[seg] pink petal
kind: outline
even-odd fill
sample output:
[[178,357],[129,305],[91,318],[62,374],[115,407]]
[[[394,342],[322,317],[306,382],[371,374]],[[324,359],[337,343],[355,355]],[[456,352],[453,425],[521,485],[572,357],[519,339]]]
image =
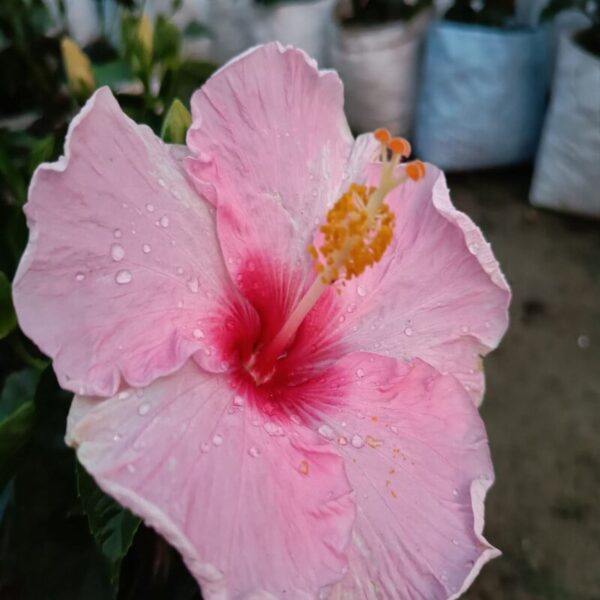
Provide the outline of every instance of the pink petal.
[[[219,224],[224,255],[232,260],[227,264],[235,281],[242,260],[257,260],[249,253],[258,248],[273,256],[274,269],[299,269],[298,277],[313,276],[306,250],[317,226],[325,216],[328,204],[337,198],[353,141],[344,116],[342,83],[334,72],[318,72],[315,63],[301,51],[271,43],[248,52],[222,68],[192,98],[193,125],[188,134],[188,144],[196,157],[187,161],[188,170],[198,189],[228,214]],[[243,224],[243,235],[238,225]]]
[[231,284],[221,259],[212,211],[190,186],[175,154],[145,127],[137,125],[124,115],[107,87],[97,91],[71,125],[66,143],[66,155],[56,163],[41,165],[32,179],[26,212],[30,229],[30,240],[16,276],[14,288],[15,304],[22,328],[52,359],[62,387],[81,393],[107,396],[115,393],[123,377],[130,385],[145,385],[158,376],[175,371],[192,354],[201,350],[199,359],[208,369],[221,369],[219,356],[207,356],[211,344],[210,323],[202,321],[211,310],[216,319],[220,305],[219,294]]
[[440,375],[432,367],[418,360],[408,363],[363,352],[345,356],[312,388],[311,395],[323,399],[317,427],[336,447],[345,460],[346,470],[356,496],[357,514],[348,574],[332,594],[332,599],[442,600],[458,597],[470,584],[485,562],[500,554],[482,538],[485,493],[494,480],[485,430],[477,410],[463,387],[453,377]]
[[[349,283],[343,291],[337,307],[340,322],[336,332],[330,332],[335,340],[342,334],[348,349],[360,349],[405,359],[421,358],[443,373],[452,373],[463,383],[477,403],[481,402],[484,386],[481,357],[497,346],[507,328],[510,291],[491,250],[479,229],[468,217],[453,207],[443,174],[435,167],[428,165],[425,179],[417,183],[409,181],[390,194],[387,201],[397,217],[394,239],[380,263]],[[378,182],[378,169],[374,167],[370,182]]]
[[143,390],[127,390],[104,402],[77,397],[73,403],[67,439],[77,450],[78,458],[105,491],[142,518],[180,551],[189,569],[197,579],[207,600],[273,596],[293,600],[315,598],[321,587],[339,581],[346,563],[345,554],[355,513],[342,460],[317,436],[302,426],[267,421],[245,397],[237,396],[224,376],[203,373],[191,360],[178,373],[158,380]]

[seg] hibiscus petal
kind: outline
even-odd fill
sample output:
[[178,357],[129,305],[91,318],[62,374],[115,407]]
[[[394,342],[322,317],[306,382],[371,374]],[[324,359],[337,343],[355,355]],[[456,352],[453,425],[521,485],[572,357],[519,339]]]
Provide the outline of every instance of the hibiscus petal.
[[[349,283],[343,290],[336,308],[339,320],[332,313],[331,322],[338,323],[337,330],[328,332],[334,343],[342,333],[348,350],[366,350],[409,360],[416,357],[427,362],[443,373],[452,373],[465,385],[476,403],[480,403],[484,389],[481,357],[497,346],[507,328],[510,291],[491,250],[481,232],[467,216],[453,207],[443,174],[432,165],[428,165],[425,179],[417,183],[409,181],[390,194],[387,202],[397,216],[393,242],[380,262]],[[378,182],[378,167],[373,167],[371,182]]]
[[[228,207],[228,214],[219,225],[224,254],[232,259],[228,266],[235,280],[240,268],[240,260],[249,260],[249,253],[261,248],[276,260],[283,258],[288,268],[299,268],[301,280],[312,271],[306,249],[317,226],[325,216],[328,205],[336,199],[344,174],[344,170],[353,143],[343,111],[343,89],[338,76],[332,72],[319,72],[314,62],[302,51],[272,43],[252,50],[231,62],[215,74],[192,98],[193,124],[188,134],[188,144],[196,157],[187,161],[189,172],[200,191],[218,205]],[[239,235],[238,223],[244,223],[244,235]]]
[[477,410],[456,378],[441,375],[420,360],[407,363],[376,355],[357,353],[347,356],[333,367],[306,392],[321,406],[309,416],[318,418],[316,426],[321,434],[331,440],[345,460],[347,473],[356,496],[357,512],[349,570],[342,583],[333,590],[331,598],[339,600],[379,599],[445,600],[458,597],[470,584],[484,563],[499,554],[482,536],[485,493],[494,480],[485,430]]
[[219,308],[219,295],[230,283],[219,250],[212,208],[200,199],[188,182],[173,148],[166,146],[146,127],[138,126],[123,114],[108,88],[100,89],[90,100],[70,126],[66,144],[66,156],[53,164],[44,164],[34,174],[25,211],[30,229],[30,240],[13,284],[15,304],[22,328],[53,361],[61,386],[79,393],[107,396],[116,393],[122,376],[130,385],[145,385],[158,376],[175,371],[192,353],[202,350],[199,359],[206,368],[221,369],[219,358],[210,354],[211,338],[203,320]]
[[342,461],[318,436],[300,425],[266,422],[244,397],[236,395],[224,376],[204,373],[191,360],[177,373],[158,380],[143,390],[127,390],[108,400],[100,401],[77,397],[73,403],[67,439],[77,450],[78,458],[105,491],[142,518],[180,551],[187,565],[200,584],[206,599],[226,599],[270,597],[297,599],[315,598],[321,587],[341,580],[355,511]]

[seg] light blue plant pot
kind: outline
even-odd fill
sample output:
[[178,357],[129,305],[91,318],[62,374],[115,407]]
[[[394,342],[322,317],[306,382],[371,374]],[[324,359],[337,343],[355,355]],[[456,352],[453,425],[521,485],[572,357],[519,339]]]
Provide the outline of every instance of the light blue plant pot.
[[414,139],[417,156],[446,170],[468,170],[503,166],[525,162],[533,158],[538,143],[546,105],[549,82],[549,35],[546,28],[501,29],[440,21],[431,27],[427,36]]

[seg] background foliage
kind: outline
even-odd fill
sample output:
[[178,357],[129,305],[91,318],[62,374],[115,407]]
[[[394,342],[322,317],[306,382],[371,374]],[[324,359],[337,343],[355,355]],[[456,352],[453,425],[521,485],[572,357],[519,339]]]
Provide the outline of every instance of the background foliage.
[[162,14],[151,23],[133,1],[120,2],[120,43],[112,43],[104,34],[83,50],[63,39],[66,33],[64,23],[54,23],[42,0],[2,0],[0,7],[0,74],[3,84],[0,105],[0,595],[3,600],[99,600],[145,598],[200,599],[198,588],[173,550],[153,532],[141,525],[139,520],[99,490],[91,477],[77,464],[74,452],[64,444],[65,423],[72,395],[59,388],[50,365],[18,328],[11,297],[11,282],[28,237],[23,211],[29,180],[39,163],[59,158],[69,122],[96,87],[110,85],[124,110],[136,121],[146,123],[170,143],[183,143],[190,118],[187,108],[191,94],[214,72],[214,64],[182,58],[182,38],[209,35],[205,25],[192,22],[182,33]]

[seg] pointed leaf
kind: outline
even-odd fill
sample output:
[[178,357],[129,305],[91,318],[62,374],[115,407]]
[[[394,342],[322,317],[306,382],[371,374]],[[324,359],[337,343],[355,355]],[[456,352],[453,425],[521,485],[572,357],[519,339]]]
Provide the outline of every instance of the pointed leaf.
[[171,105],[164,119],[161,134],[162,139],[167,143],[176,144],[184,144],[187,131],[192,121],[190,113],[179,99],[175,99]]
[[77,471],[78,491],[84,510],[87,515],[90,529],[100,550],[108,562],[111,579],[114,584],[118,583],[121,564],[131,545],[136,532],[140,524],[141,520],[122,507],[99,488],[93,479],[78,462]]

